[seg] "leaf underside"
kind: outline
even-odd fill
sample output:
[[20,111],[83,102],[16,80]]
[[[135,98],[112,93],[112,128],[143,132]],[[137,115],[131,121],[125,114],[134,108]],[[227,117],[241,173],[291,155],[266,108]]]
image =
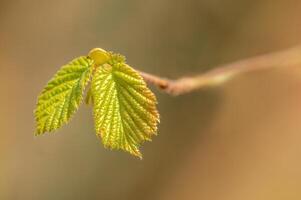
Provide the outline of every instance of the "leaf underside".
[[80,57],[75,59],[68,64],[62,67],[48,83],[38,98],[37,107],[34,113],[36,121],[36,134],[38,135],[46,132],[50,132],[55,130],[59,128],[63,125],[67,123],[78,108],[83,98],[83,93],[92,73],[92,68],[91,66],[93,61],[87,57]]
[[141,76],[133,69],[122,61],[115,62],[114,60],[96,68],[91,85],[94,109],[93,107],[96,132],[100,136],[105,147],[112,149],[121,149],[141,158],[142,156],[139,150],[139,145],[145,141],[150,141],[152,135],[156,135],[157,131],[157,124],[159,121],[159,115],[156,107],[157,101],[155,96],[147,87]]

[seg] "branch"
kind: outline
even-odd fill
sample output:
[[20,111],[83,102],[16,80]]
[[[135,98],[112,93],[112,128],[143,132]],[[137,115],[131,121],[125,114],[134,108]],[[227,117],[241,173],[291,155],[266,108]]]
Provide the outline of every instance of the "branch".
[[262,70],[270,68],[278,67],[283,66],[295,66],[301,63],[301,46],[298,46],[285,50],[242,60],[237,61],[229,64],[219,66],[202,74],[196,76],[190,77],[185,77],[174,80],[164,78],[154,75],[143,72],[139,72],[145,81],[156,86],[160,89],[168,94],[173,95],[179,95],[183,94],[206,87],[219,85],[231,79],[235,76],[246,72]]

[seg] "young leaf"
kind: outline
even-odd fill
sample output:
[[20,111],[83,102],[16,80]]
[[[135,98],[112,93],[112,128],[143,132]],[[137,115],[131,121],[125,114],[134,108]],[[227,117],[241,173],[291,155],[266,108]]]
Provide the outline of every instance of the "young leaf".
[[96,131],[99,136],[101,136],[104,146],[111,149],[121,149],[129,152],[141,158],[142,156],[139,150],[140,144],[145,141],[150,141],[152,135],[156,134],[157,130],[157,124],[159,121],[159,115],[156,106],[157,103],[155,95],[148,89],[143,79],[136,71],[126,64],[124,58],[112,53],[111,58],[108,62],[97,67],[93,77],[91,86],[94,106],[94,116]]
[[83,92],[90,78],[92,72],[92,68],[91,66],[93,62],[90,58],[86,57],[80,57],[75,59],[68,64],[62,67],[56,74],[48,83],[38,98],[37,107],[35,111],[36,127],[36,134],[38,135],[46,132],[50,132],[55,130],[61,127],[62,125],[67,123],[75,112],[80,104],[83,98]]
[[86,104],[88,105],[92,105],[93,103],[92,104],[93,101],[91,92],[91,88],[89,88],[86,94],[85,101]]

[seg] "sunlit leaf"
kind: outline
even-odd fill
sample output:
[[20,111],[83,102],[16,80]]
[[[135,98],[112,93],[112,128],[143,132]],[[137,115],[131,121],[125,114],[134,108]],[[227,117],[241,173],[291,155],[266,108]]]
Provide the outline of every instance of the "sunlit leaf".
[[100,136],[105,147],[112,149],[121,149],[129,152],[141,158],[142,156],[139,150],[139,145],[145,141],[150,141],[152,135],[156,134],[157,130],[157,124],[159,120],[159,115],[156,106],[157,103],[155,95],[148,89],[143,79],[136,71],[126,64],[124,58],[118,55],[112,55],[112,58],[108,62],[97,67],[91,85],[94,108],[94,116],[96,131],[99,136]]
[[80,57],[75,59],[68,64],[62,67],[48,83],[38,98],[37,107],[35,111],[36,127],[36,134],[40,134],[53,131],[59,128],[64,124],[68,122],[77,109],[81,102],[83,98],[83,93],[86,86],[90,78],[92,72],[92,68],[91,66],[93,62],[90,58],[86,57]]

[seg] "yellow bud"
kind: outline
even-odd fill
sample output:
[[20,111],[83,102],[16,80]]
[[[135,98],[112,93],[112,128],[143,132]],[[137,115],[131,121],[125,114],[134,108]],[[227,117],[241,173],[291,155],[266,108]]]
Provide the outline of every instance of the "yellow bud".
[[107,62],[110,58],[109,53],[106,51],[100,48],[95,48],[91,50],[88,55],[94,62],[97,65],[101,65]]

